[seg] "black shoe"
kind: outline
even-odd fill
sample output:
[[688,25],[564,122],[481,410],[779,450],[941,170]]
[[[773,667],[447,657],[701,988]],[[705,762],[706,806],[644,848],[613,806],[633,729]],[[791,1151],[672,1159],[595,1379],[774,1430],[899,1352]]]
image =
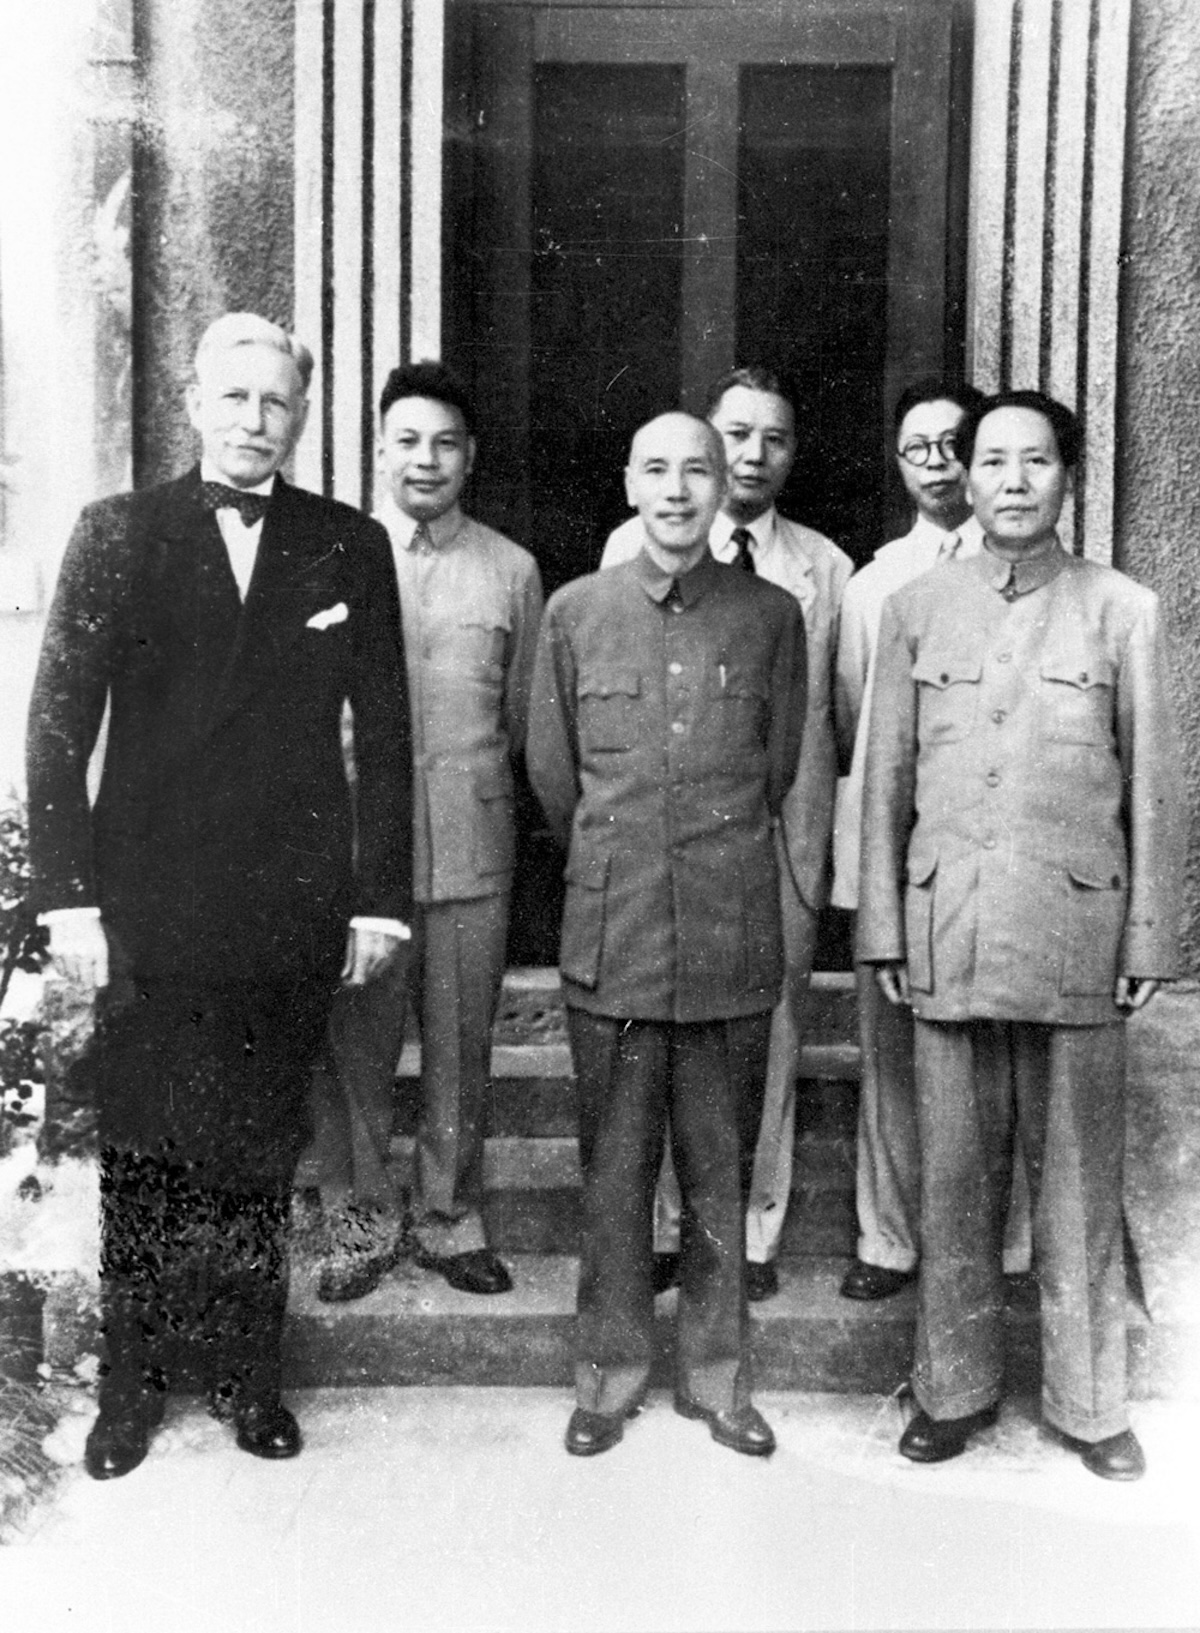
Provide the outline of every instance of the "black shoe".
[[750,1302],[760,1302],[777,1295],[779,1288],[778,1274],[774,1262],[760,1262],[746,1261],[746,1281],[747,1297]]
[[675,1395],[674,1410],[686,1418],[707,1422],[713,1439],[719,1444],[746,1455],[767,1457],[777,1448],[774,1433],[757,1409],[748,1404],[724,1410],[709,1409],[687,1396]]
[[654,1289],[655,1299],[661,1293],[669,1293],[673,1287],[679,1287],[679,1253],[656,1253],[650,1273],[650,1284]]
[[377,1288],[387,1274],[396,1264],[400,1255],[398,1247],[394,1245],[374,1252],[360,1251],[336,1252],[321,1266],[316,1291],[318,1301],[334,1303],[353,1301],[366,1296]]
[[842,1281],[839,1293],[845,1298],[861,1301],[873,1301],[891,1296],[916,1279],[916,1269],[905,1271],[890,1269],[856,1259]]
[[608,1414],[593,1412],[577,1407],[570,1418],[565,1437],[565,1448],[570,1455],[582,1457],[597,1455],[610,1449],[622,1440],[627,1413]]
[[440,1273],[452,1287],[464,1292],[481,1295],[508,1293],[514,1285],[511,1276],[505,1265],[489,1247],[451,1255],[435,1255],[418,1244],[412,1246],[412,1257],[415,1263],[422,1268]]
[[[94,1480],[105,1480],[119,1478],[129,1473],[145,1459],[156,1422],[152,1422],[153,1412],[143,1401],[119,1408],[102,1408],[87,1438],[84,1461],[87,1472]],[[161,1421],[161,1404],[158,1409],[158,1421]]]
[[236,1442],[239,1448],[255,1456],[269,1460],[280,1460],[298,1456],[303,1444],[300,1428],[293,1414],[278,1400],[235,1406],[233,1415],[236,1428]]
[[1085,1467],[1100,1478],[1125,1482],[1134,1481],[1142,1477],[1146,1470],[1145,1454],[1131,1429],[1095,1442],[1084,1441],[1055,1430],[1057,1437],[1070,1449],[1078,1453]]
[[964,1451],[973,1434],[994,1425],[997,1421],[999,1409],[996,1403],[973,1414],[951,1419],[935,1420],[922,1410],[918,1411],[909,1423],[900,1440],[899,1451],[907,1458],[918,1463],[936,1463],[954,1458]]

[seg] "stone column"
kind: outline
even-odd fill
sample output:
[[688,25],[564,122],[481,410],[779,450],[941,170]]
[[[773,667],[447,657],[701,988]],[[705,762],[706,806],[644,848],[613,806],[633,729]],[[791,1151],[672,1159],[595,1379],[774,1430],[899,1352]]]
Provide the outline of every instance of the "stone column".
[[976,0],[968,274],[968,370],[981,389],[1040,388],[1074,408],[1085,420],[1086,446],[1073,509],[1064,513],[1064,534],[1076,552],[1104,562],[1112,560],[1118,343],[1118,284],[1131,0]]
[[295,275],[297,326],[317,354],[312,417],[296,461],[300,483],[369,509],[374,493],[374,408],[383,377],[398,361],[440,355],[444,13],[440,0],[297,0],[295,47]]

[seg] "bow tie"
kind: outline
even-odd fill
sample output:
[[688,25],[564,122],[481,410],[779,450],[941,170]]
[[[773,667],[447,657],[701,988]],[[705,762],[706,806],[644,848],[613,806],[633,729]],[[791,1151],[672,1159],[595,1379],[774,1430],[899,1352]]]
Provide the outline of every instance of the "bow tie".
[[263,519],[270,501],[270,494],[246,491],[219,482],[201,481],[201,503],[205,509],[213,512],[226,508],[236,508],[244,526],[251,527]]

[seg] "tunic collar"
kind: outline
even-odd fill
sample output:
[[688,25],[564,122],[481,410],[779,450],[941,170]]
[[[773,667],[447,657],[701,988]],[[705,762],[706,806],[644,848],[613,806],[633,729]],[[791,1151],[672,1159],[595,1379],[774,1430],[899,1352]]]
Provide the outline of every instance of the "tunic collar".
[[985,547],[974,560],[985,582],[1007,600],[1012,601],[1047,585],[1062,572],[1068,559],[1058,538],[1054,535],[1036,555],[1013,562],[1004,561],[992,552],[985,541]]
[[[377,519],[383,522],[396,546],[401,549],[413,549],[418,522],[403,511],[396,503],[389,491],[380,496],[376,512]],[[425,524],[428,537],[433,548],[438,551],[446,550],[457,539],[465,524],[466,518],[460,507],[456,504],[449,512]]]
[[643,548],[634,562],[635,570],[643,588],[649,597],[660,605],[664,603],[673,585],[678,584],[679,598],[685,608],[690,608],[701,598],[715,574],[722,570],[709,551],[705,551],[695,566],[684,574],[665,573]]

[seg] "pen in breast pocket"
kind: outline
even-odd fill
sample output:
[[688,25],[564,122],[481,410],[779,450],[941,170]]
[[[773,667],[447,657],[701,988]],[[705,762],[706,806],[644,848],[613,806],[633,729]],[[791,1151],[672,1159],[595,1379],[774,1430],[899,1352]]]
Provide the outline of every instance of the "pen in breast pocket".
[[718,665],[718,668],[721,690],[724,691],[726,687],[726,667],[723,663]]

